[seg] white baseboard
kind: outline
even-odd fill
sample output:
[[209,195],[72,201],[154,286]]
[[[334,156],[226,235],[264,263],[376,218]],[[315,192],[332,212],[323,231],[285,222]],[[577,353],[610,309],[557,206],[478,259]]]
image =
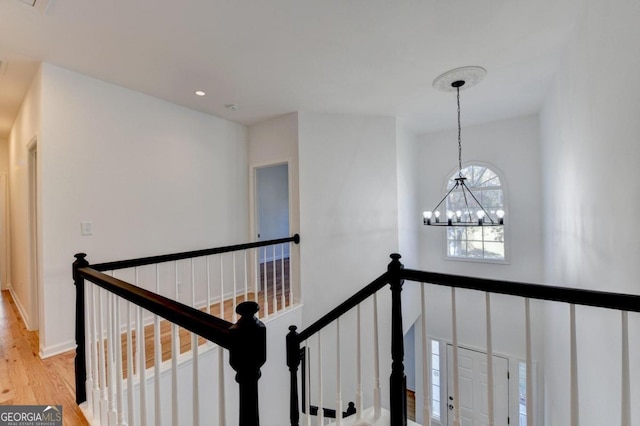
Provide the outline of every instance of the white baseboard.
[[28,314],[17,295],[14,291],[12,286],[9,286],[8,290],[9,290],[12,297],[18,309],[19,314],[23,321],[27,330],[32,330],[30,318]]
[[39,355],[41,359],[43,359],[58,355],[76,349],[76,341],[68,341],[59,344],[47,347],[40,347],[40,351]]

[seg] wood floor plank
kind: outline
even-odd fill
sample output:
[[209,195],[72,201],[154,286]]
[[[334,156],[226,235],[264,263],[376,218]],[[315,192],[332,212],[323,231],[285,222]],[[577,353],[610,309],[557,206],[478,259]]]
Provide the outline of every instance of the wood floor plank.
[[75,402],[75,391],[73,363],[75,351],[71,351],[60,355],[43,360],[38,355],[39,346],[38,333],[26,330],[11,295],[8,291],[1,291],[0,299],[0,405],[63,405],[63,424],[80,426],[89,424]]

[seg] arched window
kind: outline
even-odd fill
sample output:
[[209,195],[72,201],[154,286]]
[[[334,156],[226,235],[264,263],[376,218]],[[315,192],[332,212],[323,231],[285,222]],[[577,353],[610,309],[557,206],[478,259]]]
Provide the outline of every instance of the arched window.
[[[456,259],[505,261],[505,237],[504,226],[468,226],[464,227],[448,226],[447,231],[447,240],[446,257]],[[462,175],[467,178],[466,184],[478,200],[491,216],[495,217],[497,210],[506,211],[503,183],[497,172],[483,164],[474,163],[466,166],[462,169]],[[456,189],[447,199],[445,209],[451,211],[464,210],[464,195],[461,191]],[[447,191],[455,186],[455,180],[458,176],[458,170],[450,178],[447,185]]]

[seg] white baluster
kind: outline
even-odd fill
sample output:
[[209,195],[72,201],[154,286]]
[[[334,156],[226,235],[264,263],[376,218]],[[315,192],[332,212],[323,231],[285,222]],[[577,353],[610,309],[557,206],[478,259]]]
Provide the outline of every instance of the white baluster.
[[286,306],[285,301],[286,288],[285,287],[285,279],[284,281],[285,276],[284,253],[284,244],[280,244],[281,250],[281,263],[280,261],[281,267],[281,308],[284,310]]
[[[494,397],[494,376],[492,336],[491,307],[491,297],[489,292],[485,292],[486,306],[485,310],[486,322],[486,335],[487,355],[486,353],[487,361],[487,386],[488,408],[488,416],[489,426],[493,426],[495,422]],[[526,299],[527,305],[528,307],[528,299]]]
[[172,403],[172,426],[179,426],[179,408],[178,385],[178,380],[177,373],[178,365],[177,361],[180,353],[180,347],[178,331],[178,326],[172,322],[171,327],[172,336],[171,371]]
[[373,392],[374,400],[374,420],[378,420],[381,415],[381,400],[380,377],[379,348],[378,318],[377,293],[373,293],[373,313],[374,339],[374,388]]
[[265,315],[265,319],[269,317],[269,303],[268,290],[267,267],[267,249],[268,248],[264,247],[263,268],[263,278],[262,287],[264,294]]
[[306,415],[305,418],[305,422],[306,426],[311,426],[310,403],[311,394],[310,393],[310,349],[308,345],[307,341],[304,342],[305,350],[305,371],[302,373],[305,374],[305,389],[303,390],[305,397],[305,411]]
[[220,313],[220,318],[225,319],[224,304],[224,272],[223,255],[221,252],[220,257],[220,297],[219,301]]
[[92,415],[96,419],[100,417],[100,390],[98,387],[98,350],[97,348],[98,342],[96,330],[96,305],[95,294],[97,287],[87,281],[86,287],[87,291],[88,304],[84,314],[88,316],[88,322],[89,330],[87,334],[87,342],[89,349],[87,352],[87,359],[90,360],[90,366],[87,370],[89,374],[87,385],[88,406],[91,411]]
[[[178,426],[179,422],[179,408],[178,385],[178,378],[177,374],[178,364],[178,359],[180,352],[179,330],[177,325],[171,322],[171,341],[172,345],[171,358],[171,375],[172,397],[172,426]],[[179,277],[178,270],[178,263],[176,260],[175,267],[175,276],[176,302],[178,299],[178,281]]]
[[533,402],[534,398],[533,391],[533,379],[532,356],[532,343],[531,326],[530,303],[530,299],[525,297],[525,308],[526,346],[526,406],[527,426],[533,426],[534,424]]
[[84,305],[85,319],[85,348],[86,360],[85,364],[86,372],[85,388],[87,400],[87,408],[92,417],[93,415],[93,381],[92,338],[92,327],[91,323],[94,312],[91,305],[90,301],[92,297],[92,289],[93,285],[88,280],[85,284],[85,300],[83,301]]
[[343,402],[342,400],[341,377],[340,348],[340,320],[338,317],[336,321],[336,375],[337,373],[336,380],[337,385],[336,392],[337,390],[336,411],[336,426],[341,426],[342,422],[342,406]]
[[257,247],[253,249],[254,253],[254,266],[255,278],[254,285],[255,289],[254,296],[254,300],[257,304],[259,301],[259,293],[258,295],[259,287],[258,289],[259,283],[259,247],[258,249]]
[[431,392],[431,383],[430,379],[431,373],[431,351],[428,345],[428,339],[426,315],[425,288],[425,284],[421,282],[421,322],[422,334],[421,338],[422,348],[422,360],[423,382],[423,426],[431,426],[431,400],[430,396]]
[[119,299],[115,301],[115,323],[118,336],[115,341],[116,349],[115,355],[116,361],[116,382],[117,400],[118,426],[127,426],[124,417],[124,401],[123,378],[123,361],[122,342],[120,334],[120,326],[121,322],[120,309],[120,301]]
[[[160,319],[158,315],[154,315],[154,410],[154,422],[156,426],[162,426],[162,405],[161,392],[160,367],[162,363],[161,329],[160,328]],[[159,265],[156,263],[156,293],[160,295],[160,284]]]
[[175,301],[179,301],[179,294],[180,290],[179,286],[180,284],[179,271],[179,261],[175,261],[174,263],[175,269]]
[[[192,332],[191,335],[192,359],[192,395],[193,425],[198,426],[200,422],[199,415],[199,371],[198,364],[199,360],[198,335]],[[192,297],[191,304],[194,309],[196,304],[195,287],[195,272],[194,259],[191,257],[191,277]]]
[[243,251],[244,257],[244,297],[243,301],[248,301],[248,268],[247,257],[247,253],[248,249]]
[[628,312],[622,310],[621,314],[622,326],[622,334],[621,339],[622,343],[621,354],[621,426],[631,426],[631,422],[630,381],[629,346],[628,317]]
[[[319,399],[317,416],[318,422],[318,426],[324,426],[324,414],[323,389],[323,384],[322,361],[322,349],[321,330],[318,333],[318,389]],[[306,360],[309,362],[309,359]]]
[[225,374],[224,350],[220,345],[218,348],[218,402],[219,424],[221,426],[226,426],[226,420],[225,383]]
[[116,390],[114,385],[116,380],[115,367],[115,342],[118,337],[119,339],[119,329],[117,323],[114,323],[115,319],[114,310],[114,303],[117,303],[116,297],[113,293],[108,293],[107,298],[108,305],[107,310],[107,344],[108,386],[108,404],[109,408],[108,419],[108,425],[115,426],[117,422],[117,414],[115,406]]
[[452,368],[453,370],[454,410],[454,415],[453,426],[460,426],[459,391],[459,369],[458,348],[457,325],[456,300],[455,291],[455,287],[451,287],[451,294],[452,316],[453,349],[453,364]]
[[294,304],[293,291],[293,284],[292,263],[292,247],[291,243],[288,243],[289,247],[288,269],[288,273],[289,295],[289,306],[292,306]]
[[361,418],[363,406],[362,381],[362,376],[361,331],[361,308],[359,303],[357,306],[356,339],[356,424]]
[[135,420],[135,402],[134,376],[133,350],[132,335],[132,322],[131,313],[132,307],[130,302],[126,302],[127,310],[127,328],[126,332],[127,348],[127,390],[128,404],[127,408],[128,418],[129,425],[137,424]]
[[274,313],[278,313],[277,296],[277,292],[276,265],[276,247],[274,244],[272,247],[272,256],[273,282],[273,309]]
[[233,301],[233,305],[232,322],[235,323],[237,322],[237,312],[236,314],[237,301],[236,297],[237,293],[237,281],[236,274],[237,276],[236,265],[236,259],[235,252],[232,252],[232,256],[233,278],[233,296],[232,294]]
[[570,422],[571,426],[579,426],[579,405],[578,390],[577,351],[576,328],[576,324],[575,305],[571,303],[570,308],[570,372]]
[[102,424],[108,424],[108,400],[106,384],[105,337],[105,327],[103,318],[104,314],[103,296],[104,290],[98,288],[98,307],[97,312],[98,316],[99,336],[99,365],[100,387],[100,415],[99,417]]
[[137,334],[136,338],[138,355],[137,358],[137,369],[139,378],[140,396],[140,425],[145,426],[148,424],[147,401],[147,391],[146,368],[146,342],[145,329],[143,319],[143,308],[137,307],[138,315]]
[[208,256],[204,259],[206,260],[206,264],[207,294],[207,303],[206,308],[209,315],[214,315],[212,314],[211,293],[211,281],[210,264],[210,260]]

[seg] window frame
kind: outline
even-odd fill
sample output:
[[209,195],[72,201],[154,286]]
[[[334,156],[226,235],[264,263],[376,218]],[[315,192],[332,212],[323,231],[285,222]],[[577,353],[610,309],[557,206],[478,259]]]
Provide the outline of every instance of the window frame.
[[[507,183],[501,170],[491,163],[482,161],[471,160],[462,164],[462,169],[471,166],[476,166],[488,168],[497,176],[500,181],[501,185],[503,205],[502,208],[505,212],[504,237],[504,259],[475,258],[469,257],[449,256],[449,247],[448,231],[446,231],[443,240],[443,259],[449,261],[455,261],[492,264],[510,264],[509,239],[510,232],[509,230],[510,226],[508,200],[508,188]],[[451,180],[459,171],[457,166],[447,174],[442,186],[442,193],[448,192],[448,186]],[[474,187],[469,186],[470,191],[474,189]]]

